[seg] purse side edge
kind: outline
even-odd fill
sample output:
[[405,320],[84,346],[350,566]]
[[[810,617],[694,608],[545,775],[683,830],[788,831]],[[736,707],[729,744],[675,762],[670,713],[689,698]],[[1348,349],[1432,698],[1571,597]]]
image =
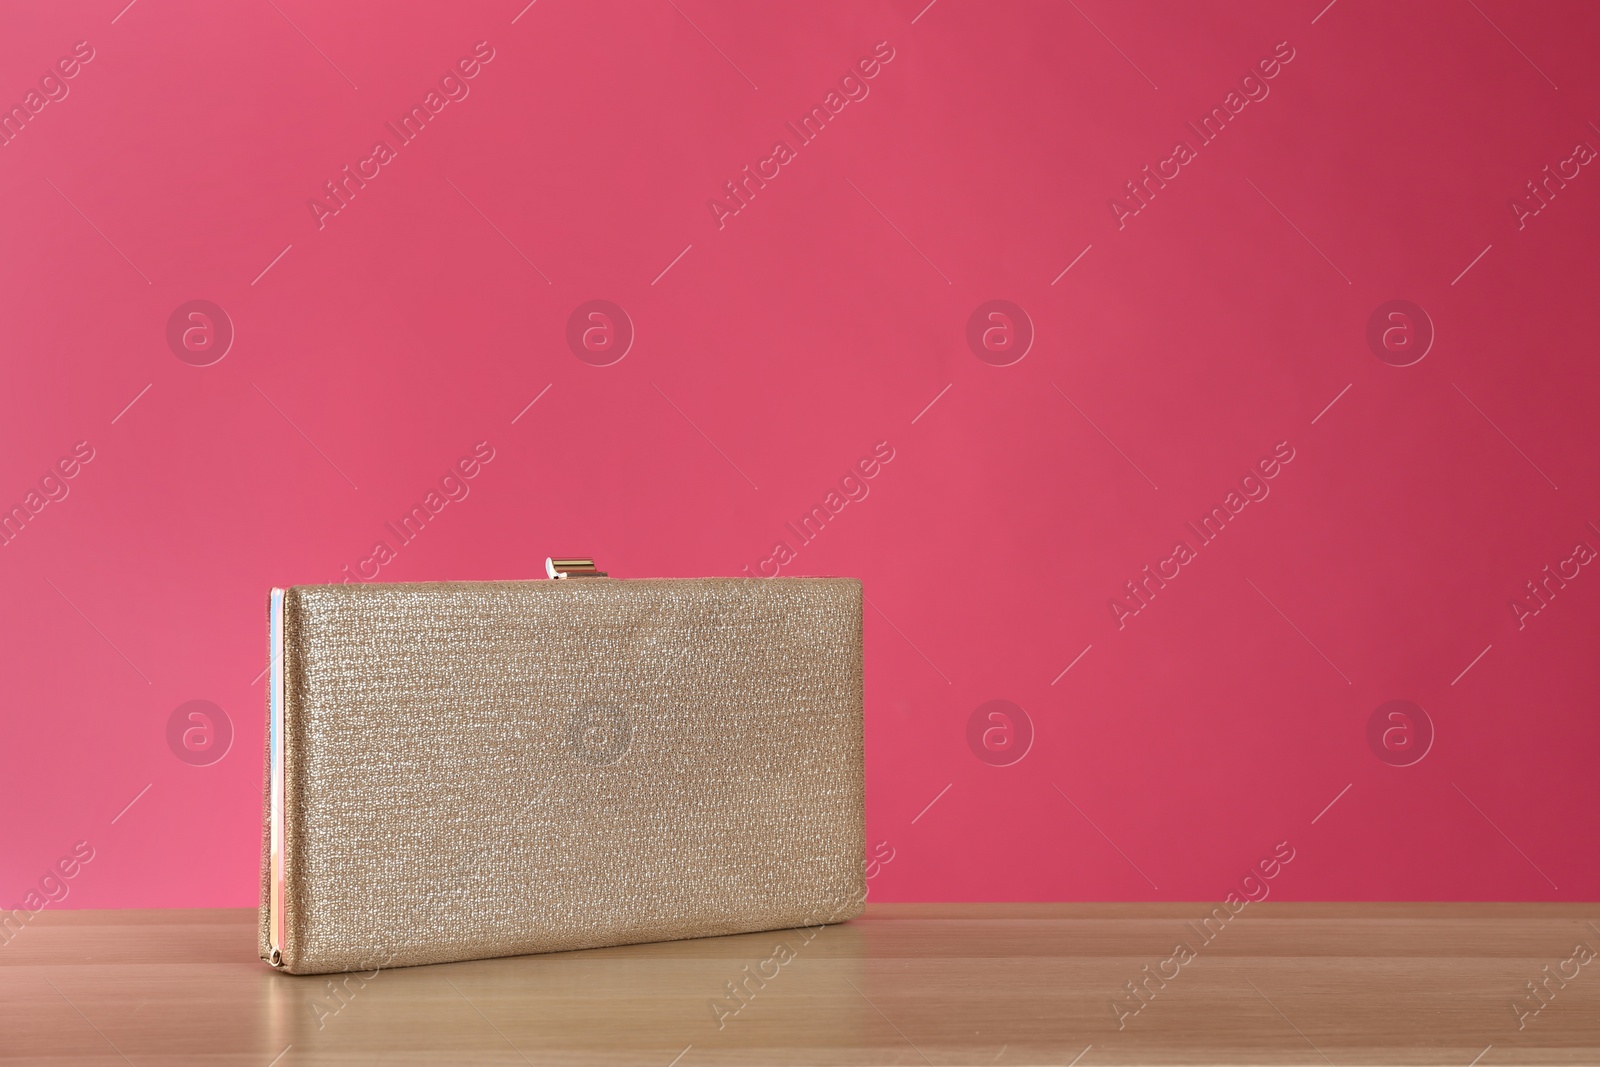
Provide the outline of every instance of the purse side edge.
[[[269,676],[265,685],[263,703],[265,714],[263,737],[262,773],[263,777],[260,854],[260,890],[258,914],[258,957],[264,961],[269,960],[271,951],[270,935],[271,825],[272,793],[272,735],[273,699],[272,682]],[[267,599],[267,641],[268,665],[266,674],[270,675],[277,639],[274,629],[274,602],[281,594],[281,590],[274,588],[269,591]]]
[[848,703],[848,738],[840,756],[846,773],[854,788],[846,818],[850,826],[841,832],[849,836],[848,846],[841,850],[850,856],[843,897],[817,898],[815,909],[800,925],[804,927],[840,924],[858,917],[864,912],[868,891],[865,794],[864,643],[865,584],[858,578],[827,576],[789,580],[813,582],[828,588],[828,595],[843,600],[849,629],[842,638],[850,663],[849,677],[841,694]]
[[269,600],[269,664],[267,688],[266,769],[260,919],[260,957],[271,966],[286,973],[299,973],[294,926],[291,849],[295,776],[288,764],[299,747],[293,742],[302,664],[298,640],[302,607],[299,587],[273,588]]
[[851,695],[854,703],[852,769],[857,787],[856,824],[856,842],[859,848],[855,870],[854,907],[836,921],[847,921],[862,915],[868,894],[865,795],[865,724],[864,679],[865,668],[864,621],[865,595],[863,582],[857,578],[837,579],[847,586],[852,600],[852,621],[854,625],[854,676]]

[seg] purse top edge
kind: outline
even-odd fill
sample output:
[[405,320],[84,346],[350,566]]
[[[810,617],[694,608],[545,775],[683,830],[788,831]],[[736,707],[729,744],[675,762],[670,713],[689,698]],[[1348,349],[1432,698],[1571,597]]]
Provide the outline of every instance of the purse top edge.
[[450,580],[408,582],[363,582],[307,583],[273,588],[287,594],[305,591],[324,591],[349,587],[353,589],[373,589],[424,588],[447,589],[482,587],[548,587],[553,589],[571,586],[600,588],[614,583],[662,583],[685,584],[728,583],[769,583],[788,584],[801,583],[862,585],[862,579],[846,576],[776,576],[772,577],[706,576],[687,578],[664,577],[612,578],[587,578],[552,580],[540,578],[526,579]]

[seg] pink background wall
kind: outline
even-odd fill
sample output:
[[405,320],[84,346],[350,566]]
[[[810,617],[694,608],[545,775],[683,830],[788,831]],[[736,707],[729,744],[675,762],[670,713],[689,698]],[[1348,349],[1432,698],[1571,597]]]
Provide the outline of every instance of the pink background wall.
[[[592,553],[616,575],[850,574],[867,582],[869,835],[894,851],[873,882],[876,899],[1221,899],[1275,852],[1273,898],[1576,899],[1600,896],[1596,796],[1600,514],[1595,343],[1600,9],[1489,0],[1183,3],[920,1],[771,5],[699,0],[438,4],[101,1],[11,6],[0,19],[0,102],[16,102],[0,152],[1,507],[19,507],[0,552],[5,702],[0,764],[0,905],[17,904],[84,841],[61,906],[248,905],[255,901],[266,589],[360,572],[390,580],[536,577],[546,553]],[[875,449],[887,457],[809,544],[789,528]],[[410,544],[386,528],[444,481],[453,495]],[[597,299],[614,308],[588,338],[568,321]],[[831,104],[824,130],[806,143],[786,123]],[[410,143],[389,129],[416,104],[429,119]],[[738,201],[724,187],[747,166],[768,176]],[[473,449],[491,457],[469,481],[445,477]],[[1211,542],[1195,530],[1215,506],[1227,519]]]

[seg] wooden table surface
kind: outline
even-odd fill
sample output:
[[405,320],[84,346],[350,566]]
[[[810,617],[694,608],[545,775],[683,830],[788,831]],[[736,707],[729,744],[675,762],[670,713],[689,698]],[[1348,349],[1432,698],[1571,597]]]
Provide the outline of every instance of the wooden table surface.
[[[1600,965],[1589,962],[1600,943],[1600,907],[1545,904],[1252,904],[1207,941],[1197,928],[1210,906],[1176,904],[872,905],[863,919],[818,931],[790,931],[384,971],[343,981],[276,974],[256,959],[254,910],[48,911],[0,946],[0,1064],[200,1064],[293,1067],[314,1064],[561,1064],[701,1067],[708,1064],[1079,1064],[1432,1064],[1458,1067],[1545,1063],[1600,1064]],[[1149,976],[1146,999],[1135,1000],[1126,987]],[[1526,983],[1543,981],[1543,1001],[1534,1000]],[[727,984],[742,982],[747,993],[731,998]]]

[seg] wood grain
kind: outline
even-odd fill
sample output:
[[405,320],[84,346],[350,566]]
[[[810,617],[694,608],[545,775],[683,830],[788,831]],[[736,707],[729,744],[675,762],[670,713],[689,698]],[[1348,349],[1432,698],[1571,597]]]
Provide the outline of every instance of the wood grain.
[[[1268,904],[1252,904],[1208,943],[1196,929],[1209,905],[1080,904],[871,905],[865,917],[844,926],[383,971],[336,981],[276,974],[256,960],[254,910],[48,911],[0,946],[0,1064],[210,1064],[291,1067],[318,1064],[560,1064],[700,1067],[707,1064],[914,1064],[1013,1067],[1024,1064],[1379,1064],[1482,1065],[1600,1062],[1600,962],[1564,965],[1576,978],[1550,981],[1543,1010],[1520,1020],[1512,1004],[1535,1007],[1526,985],[1556,971],[1580,943],[1600,948],[1599,908],[1584,905],[1416,904]],[[1151,980],[1140,1011],[1124,985],[1162,967],[1182,941],[1195,953],[1173,978]],[[746,993],[735,1000],[727,984],[742,982]]]

